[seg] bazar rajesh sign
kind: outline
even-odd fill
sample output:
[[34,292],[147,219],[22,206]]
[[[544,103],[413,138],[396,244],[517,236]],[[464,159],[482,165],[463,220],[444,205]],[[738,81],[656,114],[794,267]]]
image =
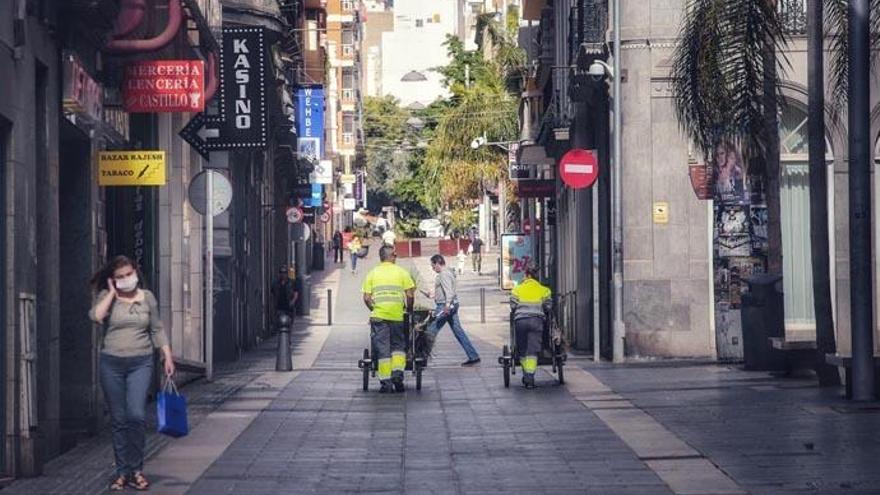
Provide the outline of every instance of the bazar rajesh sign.
[[125,68],[123,84],[123,104],[126,111],[132,113],[195,112],[204,111],[204,87],[205,81],[204,62],[200,60],[151,60],[131,63]]
[[160,186],[166,184],[166,174],[165,151],[104,151],[99,153],[98,182],[99,186]]

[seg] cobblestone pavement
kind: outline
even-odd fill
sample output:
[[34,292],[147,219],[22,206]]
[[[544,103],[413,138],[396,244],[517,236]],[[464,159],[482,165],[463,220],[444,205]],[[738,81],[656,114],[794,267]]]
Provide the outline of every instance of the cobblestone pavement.
[[[313,279],[316,296],[333,288],[334,326],[326,326],[327,298],[313,297],[311,318],[303,319],[294,335],[294,373],[274,373],[274,342],[269,342],[237,363],[221,367],[215,383],[198,382],[186,388],[193,427],[190,436],[174,440],[150,434],[146,470],[154,481],[153,494],[184,494],[410,493],[415,494],[676,494],[680,495],[797,494],[880,494],[880,472],[874,465],[880,453],[880,410],[874,405],[855,405],[840,399],[840,390],[819,389],[813,380],[781,378],[716,364],[643,362],[614,366],[572,356],[566,369],[566,384],[560,387],[546,368],[539,372],[539,389],[503,388],[501,371],[495,361],[508,333],[506,295],[495,288],[497,274],[461,274],[462,321],[484,360],[479,367],[463,368],[459,364],[466,357],[448,329],[441,331],[434,358],[425,373],[423,389],[390,396],[378,395],[375,379],[369,392],[363,392],[356,362],[368,342],[367,313],[361,302],[360,282],[375,258],[362,265],[357,276],[338,269]],[[105,432],[49,464],[44,477],[12,483],[3,493],[40,494],[100,494],[112,468],[109,438]],[[431,286],[433,274],[425,257],[400,263],[419,272],[423,289]],[[480,315],[481,288],[485,290],[485,324]]]
[[741,371],[737,366],[713,365],[686,365],[668,366],[649,364],[617,367],[590,364],[589,372],[630,402],[651,416],[714,463],[745,489],[754,494],[880,494],[880,470],[876,467],[880,454],[880,409],[876,404],[858,405],[841,400],[842,389],[819,389],[814,379],[779,378],[767,373]]
[[405,395],[380,396],[373,381],[371,392],[362,392],[356,362],[367,342],[367,313],[360,302],[359,285],[365,269],[357,276],[343,275],[337,321],[312,369],[301,373],[200,478],[189,494],[368,493],[484,494],[489,493],[562,493],[669,494],[665,484],[599,419],[583,407],[566,389],[555,385],[547,375],[542,378],[544,386],[534,391],[503,387],[500,371],[494,363],[498,348],[477,337],[475,343],[485,359],[480,367],[460,368],[463,353],[447,329],[442,331],[437,348],[438,357],[426,371],[422,392],[408,390]]

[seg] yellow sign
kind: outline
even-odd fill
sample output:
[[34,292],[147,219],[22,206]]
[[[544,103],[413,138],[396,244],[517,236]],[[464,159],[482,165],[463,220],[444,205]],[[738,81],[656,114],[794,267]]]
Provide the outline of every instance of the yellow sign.
[[99,186],[160,186],[166,184],[166,176],[165,151],[104,151],[99,153],[98,182]]
[[341,174],[340,178],[340,182],[343,184],[352,184],[356,183],[356,176],[353,174]]
[[669,220],[669,206],[667,202],[655,202],[653,205],[653,220],[655,224],[668,224]]

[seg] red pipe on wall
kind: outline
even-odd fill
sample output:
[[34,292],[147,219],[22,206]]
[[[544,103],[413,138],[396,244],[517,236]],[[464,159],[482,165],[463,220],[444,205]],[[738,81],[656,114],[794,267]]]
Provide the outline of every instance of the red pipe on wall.
[[158,50],[166,46],[174,39],[178,32],[182,23],[183,14],[182,13],[181,0],[169,0],[168,7],[168,17],[167,24],[164,30],[154,38],[142,40],[113,40],[107,43],[104,47],[104,51],[119,53],[131,53],[150,52]]
[[146,0],[122,0],[119,14],[114,24],[114,29],[111,35],[112,39],[122,38],[130,34],[139,27],[142,22],[145,15],[146,5]]

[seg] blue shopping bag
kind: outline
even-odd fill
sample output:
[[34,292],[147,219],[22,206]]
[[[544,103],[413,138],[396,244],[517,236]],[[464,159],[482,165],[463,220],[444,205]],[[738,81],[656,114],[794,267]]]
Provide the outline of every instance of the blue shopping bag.
[[181,437],[188,434],[187,406],[185,397],[179,393],[175,384],[172,378],[168,377],[162,390],[158,393],[157,401],[158,432],[173,437]]

